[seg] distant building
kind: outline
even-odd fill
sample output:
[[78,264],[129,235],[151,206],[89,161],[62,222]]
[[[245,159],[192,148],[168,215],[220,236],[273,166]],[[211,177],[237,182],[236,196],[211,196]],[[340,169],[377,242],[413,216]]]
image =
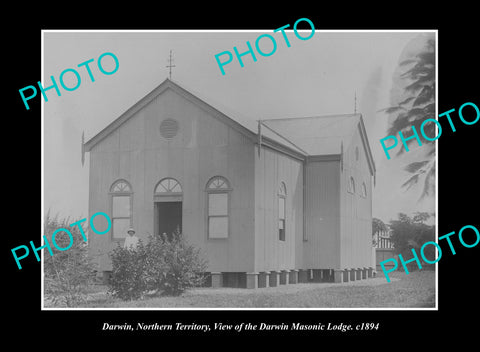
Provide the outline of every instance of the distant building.
[[387,226],[386,230],[382,231],[377,231],[374,235],[374,246],[375,248],[388,249],[393,249],[394,245],[391,239],[391,231],[387,224],[386,226]]
[[[355,114],[278,119],[262,121],[245,121],[226,115],[168,78],[160,85],[84,144],[85,151],[90,152],[89,207],[90,215],[101,210],[110,215],[113,229],[106,235],[89,236],[90,253],[97,259],[101,271],[107,272],[112,269],[108,254],[119,241],[123,244],[128,227],[133,226],[138,237],[145,239],[147,233],[170,233],[178,228],[189,242],[202,249],[207,258],[213,286],[236,286],[252,288],[314,280],[340,282],[372,276],[372,179],[375,174],[375,167],[361,114]],[[106,225],[100,223],[102,217],[96,217],[98,229]]]
[[[398,261],[398,256],[395,252],[393,240],[392,242],[391,237],[391,230],[387,224],[385,228],[386,229],[377,231],[374,235],[375,260],[376,264],[376,271],[382,271],[380,263],[389,259],[392,258]],[[394,266],[392,261],[388,261],[384,265],[388,270]]]

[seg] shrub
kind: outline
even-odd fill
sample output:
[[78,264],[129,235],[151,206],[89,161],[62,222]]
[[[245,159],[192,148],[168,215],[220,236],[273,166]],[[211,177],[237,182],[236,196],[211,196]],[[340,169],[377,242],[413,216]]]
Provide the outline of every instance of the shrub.
[[150,235],[145,246],[140,240],[137,249],[125,249],[119,246],[111,253],[113,269],[108,292],[124,300],[141,298],[147,291],[155,291],[167,295],[179,295],[189,288],[202,285],[204,278],[203,273],[207,267],[206,261],[201,255],[200,250],[189,244],[180,232],[176,231],[172,236],[156,236]]
[[[420,254],[420,250],[424,243],[430,241],[435,242],[435,225],[428,225],[425,223],[431,216],[430,214],[423,212],[416,212],[412,218],[402,213],[398,213],[398,220],[394,220],[390,222],[390,227],[392,231],[391,239],[394,244],[396,253],[401,255],[406,260],[413,258],[412,248],[417,253],[418,257],[422,264],[426,264],[423,260]],[[434,246],[427,246],[424,252],[425,256],[431,260],[435,259],[435,250]],[[406,264],[409,271],[417,270],[418,268],[416,261]],[[401,271],[404,267],[399,265]]]
[[111,255],[113,270],[108,285],[110,294],[123,300],[127,300],[138,299],[143,295],[147,288],[145,277],[146,257],[146,252],[145,247],[140,240],[136,249],[126,249],[119,245],[112,251]]
[[146,261],[144,269],[144,277],[146,286],[148,290],[161,291],[164,274],[167,270],[166,264],[164,258],[165,258],[166,248],[164,242],[163,237],[159,236],[149,235],[145,248],[146,252]]
[[[89,285],[94,282],[95,272],[95,266],[88,256],[86,244],[80,231],[77,226],[70,227],[71,222],[66,219],[51,218],[48,212],[46,216],[44,226],[44,233],[50,244],[52,243],[51,238],[54,231],[60,228],[68,229],[71,233],[73,238],[73,244],[68,250],[62,251],[58,250],[55,246],[51,245],[51,249],[54,255],[44,254],[43,258],[44,262],[44,287],[45,297],[52,300],[54,305],[65,305],[69,307],[75,306],[86,300],[86,295]],[[59,232],[55,237],[55,241],[59,247],[66,248],[70,242],[70,237],[63,232]]]
[[171,295],[179,295],[189,288],[202,285],[205,279],[202,274],[207,268],[207,261],[200,255],[200,250],[188,244],[181,233],[176,231],[170,240],[164,236],[161,237],[163,251],[162,262],[163,271],[161,276],[157,282],[157,289],[162,290],[164,294]]

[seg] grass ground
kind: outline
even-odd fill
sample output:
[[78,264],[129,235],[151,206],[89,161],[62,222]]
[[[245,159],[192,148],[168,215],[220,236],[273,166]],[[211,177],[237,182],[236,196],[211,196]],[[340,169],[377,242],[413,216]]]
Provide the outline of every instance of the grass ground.
[[394,272],[391,276],[392,280],[389,284],[381,273],[376,278],[340,284],[328,283],[308,283],[258,289],[254,290],[230,288],[198,288],[187,291],[181,297],[146,297],[140,300],[125,302],[107,295],[105,286],[96,286],[86,303],[79,306],[86,308],[191,308],[331,308],[384,308],[408,308],[435,307],[435,271],[419,271],[408,274],[401,272]]

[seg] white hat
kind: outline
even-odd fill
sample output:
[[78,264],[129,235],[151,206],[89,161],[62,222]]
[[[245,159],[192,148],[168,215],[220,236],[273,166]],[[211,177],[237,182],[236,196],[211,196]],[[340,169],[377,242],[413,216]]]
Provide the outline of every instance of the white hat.
[[134,234],[135,232],[135,231],[133,227],[130,227],[127,231],[127,233],[133,232]]

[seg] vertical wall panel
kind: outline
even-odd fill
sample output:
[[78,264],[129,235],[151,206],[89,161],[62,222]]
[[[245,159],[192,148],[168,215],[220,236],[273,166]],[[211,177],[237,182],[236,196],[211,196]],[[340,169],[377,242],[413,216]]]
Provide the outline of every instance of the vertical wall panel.
[[[344,169],[341,176],[341,268],[348,268],[367,267],[371,266],[371,256],[372,230],[371,226],[372,208],[372,198],[371,175],[368,166],[365,148],[361,140],[360,132],[357,128],[353,137],[350,141],[343,142],[346,146],[344,156]],[[347,186],[351,175],[355,179],[355,194],[347,193]],[[366,182],[367,194],[366,198],[361,196],[362,183]],[[358,161],[356,157],[356,148],[358,149]]]
[[339,161],[319,161],[317,162],[308,162],[306,168],[306,182],[307,186],[306,199],[306,229],[307,241],[304,245],[307,256],[307,268],[316,269],[322,269],[337,268],[339,264],[339,243],[340,239],[339,222]]
[[[303,169],[302,162],[270,149],[263,146],[260,157],[258,155],[258,149],[254,150],[255,160],[255,251],[256,271],[266,271],[289,270],[297,267],[297,262],[303,261],[295,256],[304,254],[297,247],[303,235],[303,211],[302,207],[303,199],[303,184],[298,181],[303,179]],[[278,194],[281,181],[285,183],[287,189],[286,204],[286,224],[285,241],[279,240],[278,227]]]

